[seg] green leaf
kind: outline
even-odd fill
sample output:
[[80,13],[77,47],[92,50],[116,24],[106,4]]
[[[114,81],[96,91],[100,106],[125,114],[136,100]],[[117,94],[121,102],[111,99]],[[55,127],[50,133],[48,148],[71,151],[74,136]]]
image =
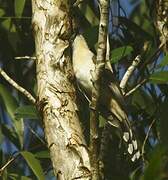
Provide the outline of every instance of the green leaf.
[[130,180],[137,180],[140,173],[140,167],[136,168],[133,172],[131,172],[130,176]]
[[23,144],[23,139],[24,127],[23,120],[21,119],[16,119],[14,114],[16,109],[18,106],[18,104],[16,100],[12,95],[11,92],[8,91],[6,87],[1,84],[0,85],[0,96],[1,96],[7,112],[9,115],[13,123],[13,127],[14,127],[16,132],[17,132],[21,145],[22,148]]
[[2,98],[5,105],[6,109],[9,114],[9,115],[12,119],[16,118],[14,116],[14,112],[15,110],[18,106],[18,104],[16,100],[11,94],[12,93],[8,91],[6,87],[1,84],[0,85],[0,95]]
[[161,72],[157,72],[150,75],[149,80],[151,83],[156,84],[161,84],[168,83],[168,71],[163,71]]
[[28,177],[17,174],[14,173],[10,173],[9,175],[10,179],[15,180],[32,180],[32,178],[28,178]]
[[161,103],[159,105],[159,114],[157,123],[158,125],[158,132],[160,139],[160,143],[164,146],[166,147],[164,148],[168,148],[168,133],[167,129],[168,125],[168,119],[167,121],[168,113],[167,109],[168,107],[168,99],[166,99]]
[[[2,133],[2,128],[0,128],[0,143],[1,145],[4,139],[3,132]],[[1,120],[0,118],[0,122],[3,122]],[[0,125],[0,127],[1,127],[1,126]],[[0,164],[1,164],[1,163],[0,162]]]
[[12,24],[11,19],[12,18],[8,18],[6,19],[1,23],[3,28],[7,31],[9,31],[11,26],[11,22]]
[[1,124],[1,128],[3,135],[7,138],[19,149],[21,148],[20,145],[19,138],[18,137],[18,133],[17,135],[13,128],[10,128],[4,124]]
[[127,27],[129,30],[130,31],[134,32],[138,39],[142,38],[141,39],[146,41],[147,40],[151,40],[153,37],[148,33],[141,28],[142,27],[138,25],[132,21],[124,17],[117,17],[119,18],[119,22]]
[[15,9],[15,14],[17,17],[21,17],[21,15],[22,15],[25,4],[25,0],[15,0],[15,5],[14,3]]
[[90,8],[90,6],[84,3],[82,5],[81,3],[80,9],[82,13],[91,25],[95,26],[99,24],[99,21],[93,10]]
[[5,13],[5,11],[4,10],[0,8],[0,17],[2,17]]
[[132,97],[132,105],[134,105],[137,109],[141,108],[139,109],[144,109],[148,115],[149,114],[151,116],[153,115],[156,109],[156,106],[151,96],[147,94],[144,90],[140,89],[136,91],[135,91]]
[[35,106],[27,105],[26,106],[22,106],[16,109],[15,112],[15,117],[18,118],[24,118],[35,119],[39,119],[38,111],[37,110]]
[[38,158],[50,158],[50,156],[49,151],[45,150],[47,151],[42,151],[35,153],[35,157]]
[[165,55],[163,59],[159,65],[160,67],[164,67],[164,66],[168,65],[168,53],[166,56]]
[[120,47],[115,49],[111,51],[111,63],[116,63],[122,58],[128,55],[130,55],[133,50],[134,49],[130,46],[122,46],[124,47]]
[[42,167],[41,166],[39,160],[37,160],[33,154],[27,151],[22,151],[21,154],[24,158],[29,166],[32,170],[38,179],[43,180],[45,180],[45,178]]
[[87,28],[83,34],[86,40],[89,47],[89,48],[94,49],[95,48],[95,44],[97,43],[98,34],[98,30],[99,26],[93,26],[88,28]]
[[100,128],[105,127],[106,121],[106,120],[103,116],[99,115],[99,126]]
[[145,180],[160,180],[162,179],[162,175],[165,163],[164,159],[165,151],[166,151],[164,147],[158,146],[152,154],[152,156],[151,156],[149,164],[146,169],[144,173],[144,176],[140,179]]

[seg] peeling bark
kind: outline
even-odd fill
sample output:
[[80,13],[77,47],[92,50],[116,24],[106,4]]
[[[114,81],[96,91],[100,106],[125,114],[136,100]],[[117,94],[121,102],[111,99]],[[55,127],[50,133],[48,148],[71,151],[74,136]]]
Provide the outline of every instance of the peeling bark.
[[91,162],[92,174],[93,174],[92,178],[93,180],[97,180],[104,176],[100,175],[103,173],[99,171],[103,168],[99,167],[99,163],[103,166],[102,163],[104,162],[97,160],[98,155],[99,157],[98,150],[98,138],[99,140],[98,133],[98,104],[100,93],[101,95],[102,73],[104,72],[106,61],[106,44],[107,40],[108,22],[108,18],[109,14],[108,10],[109,6],[109,0],[100,0],[100,21],[99,26],[98,45],[97,54],[95,70],[92,74],[92,79],[94,87],[92,91],[91,114],[90,112],[90,144],[91,158]]
[[157,0],[155,1],[156,17],[156,26],[160,33],[160,38],[161,44],[164,44],[164,49],[167,53],[168,49],[168,1],[166,0]]
[[37,88],[38,88],[37,92],[39,108],[41,110],[43,118],[45,135],[50,150],[51,158],[53,164],[54,172],[58,179],[91,179],[89,153],[84,138],[78,117],[76,111],[77,109],[75,101],[75,90],[69,78],[72,70],[71,66],[70,57],[68,49],[69,45],[70,31],[69,9],[67,0],[32,0],[33,19],[32,22],[34,32],[36,48],[36,54]]

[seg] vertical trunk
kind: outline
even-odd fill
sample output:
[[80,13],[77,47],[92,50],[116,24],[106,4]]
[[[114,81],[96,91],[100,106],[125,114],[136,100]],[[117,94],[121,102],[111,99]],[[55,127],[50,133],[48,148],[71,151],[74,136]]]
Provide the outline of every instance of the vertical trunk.
[[33,18],[32,23],[34,31],[36,50],[36,54],[37,60],[36,64],[37,74],[37,87],[38,103],[42,112],[45,134],[49,149],[50,149],[51,159],[53,164],[54,172],[58,179],[91,179],[90,167],[90,163],[87,146],[86,146],[76,111],[75,96],[75,91],[73,86],[69,79],[70,75],[71,67],[69,51],[68,50],[69,44],[68,40],[70,36],[70,21],[68,13],[68,0],[50,0],[46,1],[42,0],[32,0]]

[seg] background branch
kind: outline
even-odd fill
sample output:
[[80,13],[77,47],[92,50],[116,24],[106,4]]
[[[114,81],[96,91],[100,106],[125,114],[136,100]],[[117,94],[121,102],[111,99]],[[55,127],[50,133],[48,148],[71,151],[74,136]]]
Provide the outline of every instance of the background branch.
[[125,88],[129,79],[133,73],[134,71],[141,61],[141,55],[138,55],[133,61],[131,65],[127,70],[122,79],[120,83],[120,87],[123,93],[124,95],[125,93]]
[[125,97],[130,95],[134,92],[140,87],[147,82],[147,79],[145,79],[143,80],[133,88],[131,90],[124,94]]
[[19,91],[23,94],[34,104],[35,104],[36,100],[29,92],[19,85],[12,79],[7,75],[5,71],[3,71],[0,67],[0,73],[4,78],[7,82],[8,80],[9,85],[10,84]]

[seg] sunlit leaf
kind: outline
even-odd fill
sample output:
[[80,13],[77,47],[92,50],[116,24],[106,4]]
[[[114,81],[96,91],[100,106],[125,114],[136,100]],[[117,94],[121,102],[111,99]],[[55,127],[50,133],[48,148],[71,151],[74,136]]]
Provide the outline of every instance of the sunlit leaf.
[[39,117],[38,112],[35,106],[27,105],[26,106],[22,106],[17,108],[15,111],[15,117],[18,118],[25,118],[34,119],[38,119]]
[[4,10],[0,8],[0,17],[2,17],[5,13],[5,11]]
[[20,145],[19,139],[17,134],[16,133],[13,128],[10,128],[4,124],[1,124],[1,129],[3,134],[7,139],[8,137],[8,141],[9,139],[19,150],[21,148]]
[[98,25],[99,21],[97,17],[93,11],[90,7],[90,6],[84,3],[82,5],[81,3],[80,9],[82,13],[83,13],[85,17],[91,25],[95,26]]
[[152,39],[152,36],[141,28],[141,27],[132,21],[124,17],[118,17],[121,24],[125,25],[129,30],[130,31],[134,32],[137,37],[138,35],[138,38],[142,38],[142,40],[148,40]]
[[11,92],[9,92],[6,88],[6,87],[1,84],[0,85],[0,95],[2,98],[6,107],[7,111],[12,119],[16,118],[14,116],[14,112],[15,110],[18,106],[18,104],[16,100],[11,94]]
[[161,104],[160,102],[159,109],[159,114],[160,114],[158,118],[159,120],[157,124],[158,124],[158,132],[160,135],[160,140],[162,144],[163,145],[168,148],[168,133],[167,129],[168,125],[168,119],[167,121],[168,113],[167,109],[168,107],[168,101],[166,98]]
[[10,173],[9,176],[11,179],[12,180],[32,180],[32,178],[31,178],[17,174],[13,173]]
[[41,180],[45,180],[45,176],[44,175],[43,170],[38,159],[36,159],[34,155],[31,153],[27,151],[22,151],[21,153],[24,158],[29,166],[36,176],[37,178]]
[[147,114],[152,115],[153,115],[154,111],[155,113],[156,107],[156,106],[151,96],[149,96],[146,92],[141,89],[140,89],[136,91],[135,92],[132,97],[132,104],[139,109],[140,107],[140,109],[144,109],[145,110]]
[[164,67],[164,66],[168,65],[168,54],[165,56],[164,57],[159,65],[160,67]]
[[130,55],[133,50],[134,49],[130,46],[122,46],[124,47],[120,47],[115,49],[111,51],[111,63],[116,63],[117,62],[122,58],[128,55]]
[[156,72],[150,75],[149,80],[151,83],[157,84],[161,84],[168,83],[168,71],[162,71],[160,72]]
[[2,20],[2,24],[1,22],[3,28],[8,31],[10,30],[11,24],[11,18],[8,18],[3,21]]
[[50,156],[49,151],[45,150],[47,151],[40,151],[34,154],[36,158],[50,158]]
[[25,0],[15,0],[15,6],[14,4],[15,8],[15,14],[18,18],[19,17],[22,15],[25,4]]
[[145,168],[144,176],[140,179],[143,180],[161,180],[162,178],[162,171],[164,167],[165,163],[165,161],[163,159],[165,153],[165,149],[164,148],[159,146],[159,147],[156,148],[154,152],[153,152],[148,165],[146,169]]
[[23,120],[21,119],[16,119],[14,114],[16,109],[18,106],[18,104],[15,98],[13,97],[15,96],[12,96],[11,92],[8,91],[6,87],[4,87],[1,83],[0,86],[0,96],[1,96],[7,112],[9,115],[13,123],[13,125],[18,135],[20,140],[21,146],[23,145],[23,135],[24,129]]

